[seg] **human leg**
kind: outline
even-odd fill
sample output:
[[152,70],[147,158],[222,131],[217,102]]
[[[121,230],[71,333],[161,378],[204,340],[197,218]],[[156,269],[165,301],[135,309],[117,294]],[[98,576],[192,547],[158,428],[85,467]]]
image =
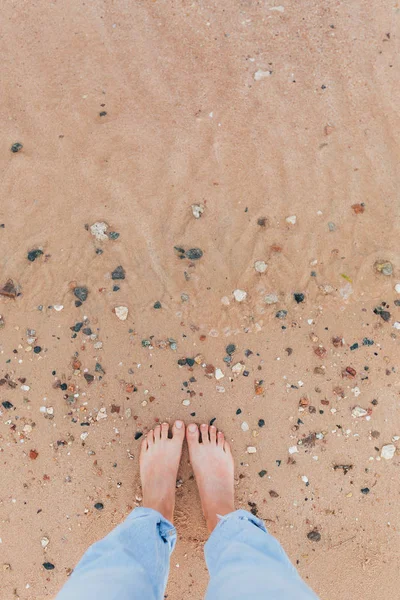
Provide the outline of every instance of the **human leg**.
[[233,460],[229,445],[221,432],[204,424],[199,428],[193,424],[187,427],[187,438],[192,466],[194,471],[208,528],[212,534],[205,547],[206,562],[210,573],[210,582],[207,594],[207,600],[243,600],[293,600],[316,600],[316,596],[302,581],[280,545],[267,531],[263,522],[246,511],[234,511],[233,489],[234,485],[234,475]]
[[143,494],[143,507],[135,509],[126,520],[102,540],[94,544],[84,555],[66,584],[57,597],[57,600],[141,600],[162,600],[169,572],[169,559],[176,542],[176,532],[171,522],[174,508],[176,480],[184,436],[184,427],[182,422],[178,421],[174,424],[172,440],[168,438],[169,426],[165,424],[158,426],[148,434],[142,443],[140,466]]

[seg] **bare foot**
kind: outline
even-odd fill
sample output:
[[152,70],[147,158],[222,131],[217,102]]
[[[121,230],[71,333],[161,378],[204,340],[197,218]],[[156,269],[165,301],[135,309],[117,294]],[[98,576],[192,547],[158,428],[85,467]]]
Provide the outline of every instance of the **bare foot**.
[[176,421],[172,429],[173,438],[168,438],[169,427],[168,423],[156,426],[154,430],[149,431],[141,446],[140,465],[140,472],[143,494],[143,506],[154,509],[159,512],[168,520],[172,522],[175,502],[176,481],[181,455],[185,431],[184,422]]
[[194,424],[190,424],[187,429],[187,438],[191,462],[196,479],[201,499],[203,512],[207,522],[208,529],[211,533],[218,523],[218,515],[225,515],[234,511],[234,465],[229,443],[225,439],[224,434],[216,429],[216,426],[200,425],[201,443],[199,439],[199,428]]

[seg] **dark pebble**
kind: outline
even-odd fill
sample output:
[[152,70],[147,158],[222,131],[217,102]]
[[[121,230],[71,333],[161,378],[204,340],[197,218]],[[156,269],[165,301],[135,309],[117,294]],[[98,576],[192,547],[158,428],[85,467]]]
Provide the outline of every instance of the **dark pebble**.
[[232,355],[235,351],[236,349],[236,345],[234,344],[229,344],[226,348],[226,352],[228,355]]
[[278,498],[279,496],[279,494],[274,490],[270,490],[269,493],[270,497],[274,498]]
[[120,286],[116,285],[113,286],[113,291],[116,292],[120,290]]
[[307,534],[307,538],[311,541],[315,542],[319,542],[321,539],[321,535],[317,530],[313,530]]
[[35,346],[33,349],[33,350],[35,354],[39,354],[42,350],[43,349],[39,346]]
[[87,299],[88,295],[88,289],[85,287],[75,287],[74,290],[74,295],[82,302],[83,302]]
[[390,312],[385,310],[380,306],[379,306],[375,308],[373,312],[378,315],[380,315],[382,319],[386,322],[388,322],[389,321],[391,316]]
[[105,374],[105,372],[101,364],[97,362],[95,366],[95,371],[97,372],[101,372],[99,373]]
[[109,238],[109,239],[114,240],[118,239],[120,235],[120,233],[116,232],[111,232],[107,234]]
[[191,367],[194,366],[195,362],[196,361],[192,358],[186,358],[186,364]]
[[254,353],[249,349],[246,349],[244,353],[246,357],[248,357]]
[[276,318],[281,319],[285,319],[287,315],[287,311],[285,310],[280,310],[275,314]]
[[355,350],[359,348],[359,344],[358,343],[354,343],[351,347],[350,345],[350,350],[353,350],[351,351]]
[[101,111],[99,114],[100,117],[103,117],[107,115],[107,112],[105,111]]
[[94,376],[92,374],[86,373],[84,375],[85,380],[86,380],[88,384],[89,382],[89,384],[93,382],[94,380]]
[[29,251],[27,255],[28,260],[32,262],[36,260],[39,256],[43,255],[43,251],[39,249],[36,249]]
[[143,433],[139,431],[138,430],[135,434],[134,439],[136,440],[140,439],[143,435]]
[[210,426],[214,424],[216,420],[216,417],[211,419],[209,425],[210,423]]
[[153,306],[154,309],[161,309],[162,307],[162,306],[160,301],[156,301]]
[[43,566],[45,570],[53,570],[55,569],[55,565],[49,562],[46,562],[41,565]]
[[90,336],[88,335],[92,335],[92,331],[91,328],[87,327],[88,328],[84,328],[83,331],[84,334]]
[[265,425],[265,420],[263,419],[259,419],[258,424],[259,427],[264,427]]
[[60,385],[60,389],[64,391],[67,390],[67,386],[68,387],[66,383],[64,383]]
[[103,250],[100,248],[96,248],[96,251],[95,251],[97,255],[99,255],[103,254]]
[[305,297],[303,293],[294,293],[293,295],[296,302],[298,303],[302,303],[304,301]]
[[400,299],[396,299],[394,302],[395,306],[400,307]]
[[370,490],[368,487],[363,488],[361,489],[361,493],[365,495],[369,494]]
[[267,473],[267,471],[263,469],[264,470],[261,470],[258,474],[261,478],[265,476]]
[[112,280],[124,280],[126,275],[124,268],[122,266],[118,266],[111,274]]
[[250,512],[255,516],[256,516],[258,512],[258,508],[256,504],[256,503],[249,501],[248,504],[250,508]]
[[75,307],[79,307],[82,306],[82,302],[80,300],[76,300],[75,303]]
[[11,402],[7,401],[3,401],[2,404],[2,405],[5,409],[9,409],[13,408],[13,404]]
[[242,411],[239,407],[236,411],[236,415],[239,415],[243,412]]
[[83,322],[77,322],[75,325],[70,328],[71,330],[75,332],[79,332],[83,326]]
[[17,142],[13,144],[12,145],[10,149],[12,151],[10,152],[17,153],[21,150],[22,150],[23,146],[21,143]]
[[104,504],[100,502],[97,502],[94,506],[95,509],[99,510],[103,510],[104,506]]
[[203,253],[201,249],[197,248],[192,248],[185,252],[185,256],[189,259],[192,260],[196,260],[200,259],[203,255]]
[[249,371],[245,370],[243,372],[243,376],[248,377],[250,373]]
[[363,337],[363,345],[368,346],[372,346],[374,344],[374,340],[370,339],[365,337],[364,339]]

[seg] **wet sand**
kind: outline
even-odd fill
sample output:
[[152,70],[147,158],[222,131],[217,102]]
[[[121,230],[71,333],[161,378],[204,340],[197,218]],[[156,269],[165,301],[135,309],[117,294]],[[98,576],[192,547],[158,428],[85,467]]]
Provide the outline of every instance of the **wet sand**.
[[[396,597],[399,565],[399,341],[400,301],[399,214],[398,4],[385,0],[376,6],[357,0],[350,5],[306,0],[296,4],[183,2],[48,3],[40,0],[33,5],[11,3],[3,7],[1,128],[0,285],[12,279],[17,297],[0,296],[0,452],[0,553],[2,568],[2,598],[27,600],[53,598],[87,547],[116,526],[141,500],[138,466],[139,437],[159,420],[214,421],[232,443],[237,469],[237,507],[251,509],[266,521],[306,580],[323,600]],[[177,490],[176,523],[180,538],[171,563],[168,600],[203,597],[208,578],[201,551],[207,538],[186,449]],[[109,225],[100,241],[89,227],[99,221]],[[79,306],[76,288],[88,288],[87,299]],[[392,458],[381,458],[382,447],[394,445]],[[114,308],[127,307],[127,320],[119,320]],[[200,248],[203,256],[191,261],[187,251]],[[112,272],[121,265],[125,279],[112,279]],[[192,205],[202,205],[199,218],[194,217]],[[15,153],[9,150],[17,142],[24,146]]]

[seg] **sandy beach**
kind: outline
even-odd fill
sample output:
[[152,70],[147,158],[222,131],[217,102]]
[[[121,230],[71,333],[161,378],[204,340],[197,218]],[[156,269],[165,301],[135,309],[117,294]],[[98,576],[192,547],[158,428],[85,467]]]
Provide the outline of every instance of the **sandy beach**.
[[[53,599],[86,549],[141,505],[138,457],[141,436],[159,421],[214,422],[231,442],[235,458],[237,504],[264,519],[306,581],[323,600],[372,600],[397,597],[399,567],[400,359],[399,30],[400,6],[395,0],[339,2],[304,0],[298,3],[181,1],[12,2],[3,5],[0,155],[1,183],[0,220],[0,530],[1,600]],[[209,581],[202,550],[207,535],[186,448],[177,485],[176,525],[180,539],[172,559],[167,600],[202,599]]]

